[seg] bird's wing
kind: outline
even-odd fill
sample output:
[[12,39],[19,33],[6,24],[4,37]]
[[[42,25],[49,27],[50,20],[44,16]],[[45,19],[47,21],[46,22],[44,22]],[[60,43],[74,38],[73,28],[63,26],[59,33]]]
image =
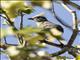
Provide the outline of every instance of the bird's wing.
[[55,27],[56,24],[52,24],[54,23],[47,21],[43,23],[39,26],[43,26],[41,27],[45,29],[47,28],[51,28]]

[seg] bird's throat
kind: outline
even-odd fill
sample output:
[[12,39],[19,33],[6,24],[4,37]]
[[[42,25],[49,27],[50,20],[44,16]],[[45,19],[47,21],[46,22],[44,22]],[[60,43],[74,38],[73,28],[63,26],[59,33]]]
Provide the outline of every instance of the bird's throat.
[[39,28],[40,26],[42,23],[43,22],[38,22],[36,23]]

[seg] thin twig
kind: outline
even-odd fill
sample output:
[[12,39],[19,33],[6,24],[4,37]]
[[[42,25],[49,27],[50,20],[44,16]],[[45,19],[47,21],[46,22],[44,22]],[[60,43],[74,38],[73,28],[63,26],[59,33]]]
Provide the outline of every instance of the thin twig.
[[73,51],[68,51],[69,54],[75,57],[76,57],[76,53],[72,52]]
[[20,28],[21,30],[23,27],[23,14],[24,13],[20,12],[21,16]]
[[69,48],[63,48],[63,49],[55,53],[50,54],[53,56],[51,57],[53,57],[61,55],[61,54],[66,52],[68,49]]
[[80,54],[78,51],[79,49],[80,51],[80,48],[71,47],[68,51],[68,53],[74,56],[75,57],[79,54]]
[[5,15],[7,19],[6,19],[13,28],[14,30],[18,30],[17,29],[14,25],[14,24],[10,19],[7,14],[3,9],[0,10],[2,10],[4,15]]
[[39,42],[44,43],[45,43],[49,45],[54,46],[61,48],[65,47],[64,46],[60,44],[53,43],[45,40],[42,40]]
[[[21,20],[20,25],[20,29],[23,29],[23,14],[20,10]],[[21,35],[19,40],[21,44],[22,42],[23,44],[23,37]]]
[[80,6],[70,0],[62,0],[64,4],[69,5],[73,7],[78,9],[79,10],[80,10]]
[[71,26],[70,27],[67,23],[63,22],[65,21],[61,19],[55,12],[54,7],[54,3],[52,1],[52,11],[54,14],[54,16],[58,21],[59,22],[64,26],[72,30],[73,30]]
[[7,47],[5,44],[1,45],[0,43],[0,48],[3,48],[5,50]]
[[1,17],[7,20],[7,18],[1,15],[0,14]]
[[76,37],[78,33],[78,31],[77,30],[73,30],[73,33],[67,45],[68,45],[69,48],[73,43],[76,38]]
[[72,14],[73,18],[73,25],[74,23],[73,30],[74,28],[73,33],[68,43],[68,47],[70,47],[73,43],[78,33],[77,20],[76,12],[72,10],[67,6],[63,3],[61,2],[60,2],[63,7]]
[[78,9],[79,10],[80,10],[80,6],[75,3],[69,1],[69,2],[66,3],[70,5],[73,7]]
[[77,29],[78,31],[78,25],[77,16],[75,11],[72,12],[73,20],[73,29]]
[[6,45],[7,43],[7,41],[5,36],[4,39]]
[[7,43],[6,37],[4,37],[5,45],[9,45],[18,46],[18,44],[11,44]]
[[78,29],[77,24],[77,18],[76,11],[74,11],[71,9],[66,5],[62,2],[60,2],[63,7],[70,13],[71,13],[73,20],[73,25],[74,23],[73,28],[74,29]]
[[[24,16],[22,11],[19,11],[19,12],[21,16],[20,28],[21,29],[23,29],[23,16]],[[18,34],[18,38],[20,43],[21,44],[25,45],[25,41],[23,40],[23,36]]]
[[[55,11],[54,11],[54,7],[52,3],[52,10],[53,10],[54,15],[56,18],[63,25],[71,29],[71,30],[73,30],[73,33],[67,45],[65,48],[70,47],[70,49],[78,33],[78,27],[77,27],[77,16],[76,16],[76,12],[71,10],[69,7],[68,7],[65,4],[61,2],[61,4],[66,10],[69,11],[72,15],[73,17],[74,26],[73,27],[74,27],[74,29],[72,29],[72,27],[69,26],[63,22],[61,21],[62,19],[60,19],[61,18],[56,15]],[[65,50],[62,51],[59,51],[59,52],[53,54],[53,56],[57,56],[63,53],[63,52],[65,52]],[[71,55],[75,56],[75,54],[71,54],[72,52],[69,52]],[[74,30],[74,29],[76,29]]]
[[[6,17],[8,22],[9,22],[9,23],[13,28],[13,29],[18,31],[18,29],[14,26],[14,22],[11,21],[6,12],[2,9],[2,10]],[[21,26],[20,24],[21,27],[19,28],[24,28],[22,27],[23,25],[23,15],[21,18]],[[18,35],[17,35],[19,40],[22,40],[22,36]]]
[[[65,24],[64,20],[63,20],[55,13],[54,6],[54,5],[52,1],[52,12],[53,12],[55,17],[58,21],[59,22],[64,26],[68,28],[73,31],[73,28],[66,23]],[[74,12],[68,8],[68,7],[66,9],[70,12]],[[73,14],[73,16],[75,15],[77,14]],[[61,3],[64,5],[66,4]],[[73,19],[76,18],[75,16]],[[78,32],[80,32],[79,29]],[[79,33],[79,35],[80,35],[80,34]]]

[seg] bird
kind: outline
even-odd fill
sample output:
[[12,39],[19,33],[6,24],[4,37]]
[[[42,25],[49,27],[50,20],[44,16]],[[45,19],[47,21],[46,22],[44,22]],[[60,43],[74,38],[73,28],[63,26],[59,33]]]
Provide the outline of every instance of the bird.
[[46,40],[50,41],[50,42],[54,40],[52,39],[56,39],[62,44],[66,43],[65,42],[63,38],[61,37],[64,32],[64,31],[63,27],[58,24],[53,23],[49,21],[48,20],[46,17],[42,16],[34,16],[36,17],[29,18],[27,19],[35,21],[37,25],[37,27],[41,28],[41,29],[46,31],[46,33],[42,35],[45,35]]

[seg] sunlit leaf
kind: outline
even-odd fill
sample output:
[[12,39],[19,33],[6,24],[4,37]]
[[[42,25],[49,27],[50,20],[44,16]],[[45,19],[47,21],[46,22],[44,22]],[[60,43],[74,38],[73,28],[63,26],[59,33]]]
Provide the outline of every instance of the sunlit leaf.
[[7,35],[14,35],[13,27],[7,27],[6,31]]
[[20,52],[21,51],[17,50],[16,46],[11,46],[6,49],[6,53],[10,56],[15,56],[19,54]]
[[3,20],[2,24],[5,25],[10,24],[5,20]]
[[41,6],[47,9],[50,9],[51,7],[51,1],[49,0],[31,0],[32,5],[39,6]]
[[43,43],[39,43],[35,45],[38,46],[40,48],[46,48],[47,44]]
[[45,38],[41,36],[36,36],[31,38],[29,39],[31,40],[28,40],[29,43],[33,45],[37,43],[39,40],[43,40]]
[[0,38],[2,38],[7,35],[6,30],[5,30],[1,28],[0,31]]
[[[1,1],[1,5],[4,11],[6,11],[6,12],[10,18],[14,18],[18,16],[18,10],[23,9],[27,6],[25,6],[25,1],[23,0],[18,0],[16,1]],[[26,12],[30,13],[30,11],[28,11]]]
[[80,60],[80,53],[78,56],[77,54],[76,60]]
[[23,29],[18,31],[17,33],[22,34],[32,33],[36,33],[41,31],[43,29],[31,27],[27,27]]
[[63,56],[58,56],[55,58],[62,60],[67,59],[67,57]]
[[27,14],[29,14],[33,12],[33,11],[32,7],[26,7],[23,9],[21,9],[21,11]]
[[0,9],[0,14],[4,13],[3,12],[1,8]]

